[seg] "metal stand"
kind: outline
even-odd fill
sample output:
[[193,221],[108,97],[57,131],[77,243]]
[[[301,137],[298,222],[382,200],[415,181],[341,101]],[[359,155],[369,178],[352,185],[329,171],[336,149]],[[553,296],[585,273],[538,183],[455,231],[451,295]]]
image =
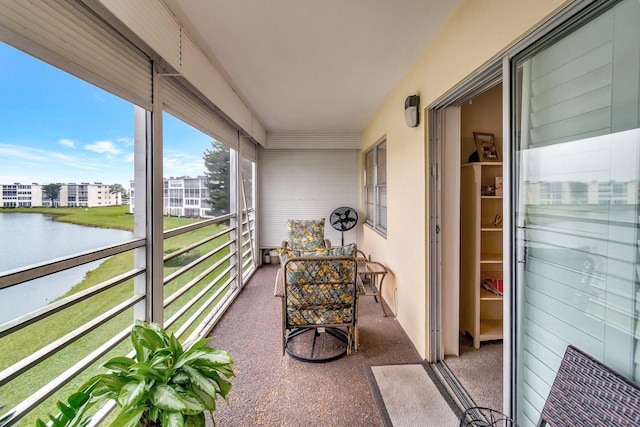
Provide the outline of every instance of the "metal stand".
[[[293,358],[300,361],[312,363],[323,363],[335,360],[340,358],[347,354],[350,344],[347,333],[341,329],[337,328],[300,328],[290,332],[287,336],[285,344],[285,350],[288,355]],[[313,335],[309,337],[308,333]]]

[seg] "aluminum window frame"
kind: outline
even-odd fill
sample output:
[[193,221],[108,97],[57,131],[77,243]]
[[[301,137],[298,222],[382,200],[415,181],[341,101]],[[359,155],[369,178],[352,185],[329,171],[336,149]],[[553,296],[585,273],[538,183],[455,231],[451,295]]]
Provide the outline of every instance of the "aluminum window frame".
[[[384,236],[387,237],[387,211],[388,207],[387,200],[387,138],[385,136],[372,147],[364,153],[364,185],[363,189],[364,209],[365,223]],[[368,158],[372,156],[371,167],[369,167]],[[383,150],[385,154],[383,159],[380,158],[380,154]],[[384,215],[380,212],[384,208]],[[381,202],[382,198],[384,198],[384,203]]]

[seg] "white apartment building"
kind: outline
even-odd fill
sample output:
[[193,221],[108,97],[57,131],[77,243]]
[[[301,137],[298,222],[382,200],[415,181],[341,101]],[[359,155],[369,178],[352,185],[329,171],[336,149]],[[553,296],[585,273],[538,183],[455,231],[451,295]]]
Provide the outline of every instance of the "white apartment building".
[[[172,177],[163,179],[163,215],[167,216],[186,217],[205,217],[209,216],[210,205],[207,200],[208,196],[208,190],[206,184],[206,177],[203,176],[193,177],[182,176],[184,177]],[[130,212],[134,213],[135,199],[134,182],[130,180]]]
[[[61,184],[59,196],[53,202],[53,206],[58,207],[88,207],[111,206],[122,204],[122,193],[110,193],[110,185],[99,183],[82,183],[78,184],[74,183]],[[0,184],[1,194],[0,207],[50,207],[52,203],[43,196],[42,185],[34,183],[32,184],[25,184],[15,183],[13,184]]]
[[1,192],[0,205],[2,207],[23,207],[42,206],[42,186],[37,184],[25,184],[16,183],[12,184],[0,185]]

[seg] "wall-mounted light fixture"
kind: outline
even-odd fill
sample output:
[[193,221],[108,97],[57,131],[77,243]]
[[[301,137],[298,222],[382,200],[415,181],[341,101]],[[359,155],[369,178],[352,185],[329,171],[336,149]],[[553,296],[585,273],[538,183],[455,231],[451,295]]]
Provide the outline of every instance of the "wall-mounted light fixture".
[[407,126],[412,127],[417,127],[419,123],[419,95],[411,95],[406,98],[405,103],[405,118]]

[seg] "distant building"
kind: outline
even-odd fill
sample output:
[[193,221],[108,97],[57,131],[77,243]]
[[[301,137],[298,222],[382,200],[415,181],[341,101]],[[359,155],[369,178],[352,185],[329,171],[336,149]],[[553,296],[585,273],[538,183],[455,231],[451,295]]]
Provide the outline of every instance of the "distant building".
[[[78,184],[74,183],[61,184],[59,197],[53,201],[53,206],[58,207],[88,207],[111,206],[122,204],[122,194],[118,193],[110,193],[110,185],[106,185],[101,183],[82,183]],[[36,184],[0,184],[1,194],[0,207],[48,207],[52,206],[52,202],[43,198],[42,185]]]
[[42,206],[42,186],[37,184],[30,184],[32,185],[16,183],[12,184],[0,185],[1,193],[0,206],[5,207],[23,207]]
[[[172,177],[163,181],[163,213],[165,216],[188,217],[205,217],[210,216],[207,212],[211,209],[208,199],[208,189],[206,185],[206,177],[202,176],[194,177],[184,177]],[[135,206],[135,200],[134,181],[130,181],[130,212],[133,214]]]

